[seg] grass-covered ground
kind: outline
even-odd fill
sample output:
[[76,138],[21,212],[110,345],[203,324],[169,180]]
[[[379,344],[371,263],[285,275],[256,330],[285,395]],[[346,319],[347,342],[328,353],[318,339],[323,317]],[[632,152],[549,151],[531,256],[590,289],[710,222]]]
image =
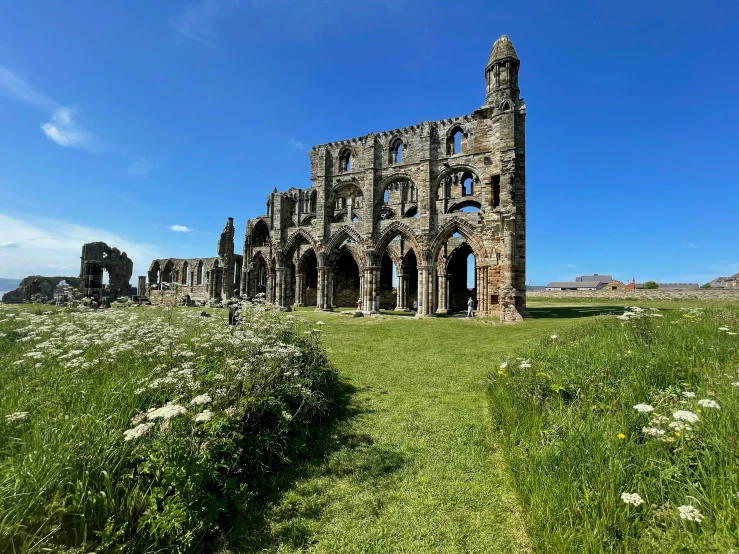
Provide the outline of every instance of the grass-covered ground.
[[[667,551],[725,552],[737,542],[736,517],[731,516],[732,500],[739,509],[736,450],[726,450],[739,433],[737,405],[719,395],[739,392],[727,381],[716,387],[713,381],[736,370],[736,336],[717,330],[711,310],[689,325],[667,324],[673,342],[630,346],[619,319],[594,316],[623,313],[624,303],[539,301],[529,303],[534,318],[518,325],[453,318],[418,319],[390,314],[383,318],[360,318],[302,310],[290,316],[308,321],[290,340],[304,336],[309,351],[322,351],[312,337],[318,335],[340,377],[341,387],[332,391],[336,417],[304,428],[296,420],[295,435],[282,434],[277,441],[268,440],[282,460],[280,472],[266,471],[259,487],[250,479],[243,510],[231,509],[220,522],[222,554],[273,553],[578,552],[648,552],[654,544]],[[681,404],[683,390],[718,401],[722,407],[706,416],[723,416],[719,434],[701,445],[719,452],[710,464],[682,450],[679,444],[646,441],[639,433],[651,415],[634,411],[630,403],[652,403],[657,414],[670,418],[673,408],[700,408]],[[108,390],[118,390],[122,414],[109,416],[113,429],[101,444],[121,444],[121,429],[148,406],[173,400],[164,396],[127,400],[142,384],[167,375],[171,368],[157,368],[153,375],[137,370],[133,355],[113,349],[123,371],[104,373]],[[545,366],[547,398],[558,401],[540,406],[537,418],[525,410],[530,381],[537,379]],[[0,390],[0,417],[24,410],[17,400],[32,390],[16,383],[10,395],[4,377]],[[305,395],[291,398],[276,390],[277,404],[262,406],[267,413],[288,421]],[[80,374],[60,371],[44,384],[37,380],[35,385],[52,399]],[[35,427],[37,441],[52,441],[74,461],[81,451],[70,434],[57,440]],[[706,519],[688,526],[677,517],[677,501],[693,504]],[[700,482],[706,497],[687,489],[676,492],[694,467],[701,467]],[[86,397],[64,397],[79,411],[104,404],[94,392]],[[631,472],[603,469],[602,460],[619,447],[630,456],[610,458]],[[656,474],[669,491],[670,506],[653,493],[655,484],[641,485]],[[644,506],[627,505],[619,498],[622,492],[642,494]],[[187,347],[200,357],[219,345],[195,342]],[[650,528],[653,514],[666,512],[672,517],[672,535],[660,515],[658,527]],[[644,306],[672,310],[697,304],[668,301]],[[659,311],[665,317],[638,321],[686,320],[680,312]],[[673,454],[686,460],[679,472],[666,463]],[[0,506],[0,520],[15,509],[13,498]],[[287,447],[309,435],[307,452]],[[3,487],[16,478],[6,460]],[[624,349],[632,351],[634,366],[624,366]],[[200,311],[182,310],[177,317],[186,318]],[[533,374],[527,375],[523,359],[531,363]],[[61,422],[59,427],[72,434],[72,426]],[[223,311],[214,311],[213,320],[224,317]],[[695,432],[703,441],[705,426]],[[588,390],[588,406],[580,400]],[[249,355],[232,353],[245,362]],[[662,327],[646,337],[658,337]],[[17,425],[30,423],[30,414]],[[101,420],[99,409],[90,413]]]
[[523,552],[531,550],[523,510],[517,499],[491,428],[486,393],[486,377],[500,362],[524,343],[582,324],[585,317],[605,312],[622,313],[623,306],[613,305],[602,307],[532,307],[536,318],[521,325],[492,325],[467,319],[360,318],[303,311],[297,313],[315,323],[322,320],[323,342],[344,380],[352,386],[347,416],[315,454],[315,459],[288,476],[266,505],[260,516],[244,524],[231,538],[230,552],[319,552],[323,553],[416,552]]

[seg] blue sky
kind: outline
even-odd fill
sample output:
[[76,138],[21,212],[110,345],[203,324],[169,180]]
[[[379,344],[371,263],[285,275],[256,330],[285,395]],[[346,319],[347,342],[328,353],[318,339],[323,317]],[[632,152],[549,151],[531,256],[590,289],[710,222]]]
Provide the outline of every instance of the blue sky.
[[238,251],[247,219],[264,213],[266,196],[271,190],[310,186],[308,152],[312,145],[472,112],[484,103],[484,67],[493,41],[504,33],[512,39],[521,60],[520,86],[527,105],[528,282],[534,285],[591,273],[611,273],[619,279],[702,282],[739,271],[739,70],[739,5],[735,2],[522,2],[398,0],[208,0],[204,2],[3,2],[0,6],[0,277],[77,273],[81,243],[101,239],[125,249],[135,261],[134,280],[155,256],[211,256],[227,216],[236,218]]

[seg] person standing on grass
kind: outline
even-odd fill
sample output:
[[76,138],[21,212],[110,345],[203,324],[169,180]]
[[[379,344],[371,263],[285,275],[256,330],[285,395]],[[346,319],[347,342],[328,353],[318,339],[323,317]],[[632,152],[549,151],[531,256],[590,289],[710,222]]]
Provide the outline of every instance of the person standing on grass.
[[415,300],[413,301],[412,310],[415,312],[417,312],[418,305],[417,304],[417,300]]
[[467,304],[468,308],[467,313],[467,318],[469,318],[473,317],[474,313],[474,302],[472,298],[473,297],[469,297]]

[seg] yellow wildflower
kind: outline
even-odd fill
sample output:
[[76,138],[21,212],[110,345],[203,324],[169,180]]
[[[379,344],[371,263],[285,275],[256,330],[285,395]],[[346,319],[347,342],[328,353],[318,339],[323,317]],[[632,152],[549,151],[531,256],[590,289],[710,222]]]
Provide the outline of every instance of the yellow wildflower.
[[622,433],[618,433],[617,437],[619,438],[617,439],[624,440],[626,437],[626,435]]

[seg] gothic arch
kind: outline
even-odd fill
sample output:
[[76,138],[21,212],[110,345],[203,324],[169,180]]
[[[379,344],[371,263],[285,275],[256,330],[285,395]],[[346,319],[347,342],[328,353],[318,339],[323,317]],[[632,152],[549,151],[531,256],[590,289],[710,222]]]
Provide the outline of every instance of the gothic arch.
[[468,243],[472,249],[476,260],[482,260],[487,257],[487,253],[483,244],[477,236],[475,227],[459,217],[454,217],[441,227],[438,232],[432,243],[431,250],[431,260],[436,263],[440,252],[442,248],[455,232],[459,232]]
[[287,259],[291,256],[291,252],[300,245],[302,241],[307,242],[313,250],[317,253],[319,249],[317,240],[313,237],[311,233],[304,229],[299,228],[289,236],[282,250],[285,257]]
[[380,260],[384,252],[389,244],[395,237],[399,235],[404,239],[408,241],[416,256],[420,264],[425,259],[422,254],[422,251],[412,229],[401,221],[393,220],[391,224],[386,227],[382,232],[373,251],[373,259]]
[[444,179],[450,175],[457,173],[469,172],[472,174],[475,184],[480,183],[481,181],[476,168],[466,164],[460,164],[451,166],[443,170],[432,182],[432,190],[437,191],[439,186]]
[[[327,242],[325,247],[326,261],[330,260],[334,261],[338,256],[338,251],[345,240],[349,237],[363,252],[365,245],[362,237],[351,225],[341,225],[333,234]],[[362,260],[363,264],[357,263],[361,268],[365,265],[366,260]]]
[[465,199],[454,204],[449,207],[446,213],[451,213],[462,209],[466,207],[474,207],[479,210],[483,209],[481,203],[476,200],[469,199]]
[[249,234],[252,239],[252,247],[272,246],[271,231],[269,227],[264,219],[259,219],[253,224],[249,230]]

